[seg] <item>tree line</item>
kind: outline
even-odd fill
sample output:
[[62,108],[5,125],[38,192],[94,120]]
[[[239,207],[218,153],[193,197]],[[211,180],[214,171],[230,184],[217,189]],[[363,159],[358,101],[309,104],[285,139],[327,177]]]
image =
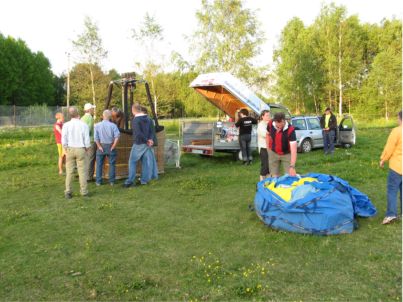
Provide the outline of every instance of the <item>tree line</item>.
[[[264,101],[281,103],[289,107],[292,113],[321,113],[325,107],[330,107],[340,114],[351,113],[369,118],[382,116],[387,119],[398,111],[402,104],[402,25],[400,19],[384,20],[378,24],[362,23],[357,15],[349,15],[345,7],[332,4],[322,6],[318,15],[312,24],[306,25],[297,17],[290,20],[283,29],[273,56],[273,65],[256,63],[262,52],[262,46],[265,41],[264,31],[255,11],[245,8],[243,0],[203,0],[195,15],[199,28],[189,37],[189,51],[195,58],[192,62],[176,51],[168,55],[159,53],[160,44],[164,39],[164,30],[153,15],[146,14],[143,21],[133,31],[133,42],[148,55],[136,64],[136,74],[150,83],[153,100],[157,106],[158,115],[167,117],[216,116],[219,111],[189,87],[189,83],[200,73],[227,71],[249,84]],[[41,52],[33,53],[24,42],[0,35],[0,104],[26,105],[40,103],[64,105],[66,101],[66,74],[56,76],[52,74],[48,60]],[[107,57],[108,51],[104,49],[97,24],[86,16],[83,31],[72,44],[78,58],[69,75],[70,85],[70,103],[80,106],[89,101],[102,108],[107,92],[108,83],[121,77],[116,70],[102,71],[102,63]],[[145,90],[139,86],[135,93],[136,101],[145,102]],[[120,91],[114,91],[112,103],[119,106],[121,95]]]

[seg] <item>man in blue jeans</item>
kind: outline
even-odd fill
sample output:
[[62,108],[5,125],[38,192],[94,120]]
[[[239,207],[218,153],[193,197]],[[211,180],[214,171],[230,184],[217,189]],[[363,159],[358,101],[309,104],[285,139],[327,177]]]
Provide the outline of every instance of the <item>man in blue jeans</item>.
[[109,163],[109,181],[110,185],[114,185],[115,179],[115,168],[117,152],[116,151],[116,146],[120,137],[120,133],[116,125],[110,121],[111,117],[111,111],[106,109],[103,113],[103,121],[95,125],[94,130],[94,139],[97,146],[96,157],[96,185],[99,186],[102,184],[102,180],[103,166],[105,157],[108,157]]
[[325,109],[325,113],[321,116],[320,122],[323,133],[324,149],[324,155],[331,154],[331,156],[334,152],[335,137],[337,129],[337,121],[336,117],[332,112],[330,108],[329,107]]
[[[143,114],[141,105],[137,104],[133,104],[132,108],[132,112],[134,117],[132,121],[133,140],[133,144],[130,155],[129,162],[129,175],[123,186],[126,188],[128,188],[134,185],[136,174],[136,170],[137,162],[142,159],[145,154],[150,151],[154,143],[153,140],[153,135],[151,123],[151,119],[144,113]],[[152,171],[148,164],[148,161],[143,161],[142,170],[142,178],[149,179]]]

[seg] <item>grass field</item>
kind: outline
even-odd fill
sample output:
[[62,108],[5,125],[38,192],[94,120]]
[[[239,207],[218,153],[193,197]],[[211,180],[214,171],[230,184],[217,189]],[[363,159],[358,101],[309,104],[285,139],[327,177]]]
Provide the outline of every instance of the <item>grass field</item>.
[[358,133],[358,143],[353,149],[337,149],[334,157],[323,157],[321,150],[298,156],[297,169],[298,173],[317,172],[337,175],[368,195],[379,211],[375,218],[358,220],[359,227],[353,234],[327,237],[309,236],[275,231],[264,226],[247,206],[253,201],[260,163],[256,162],[245,168],[226,154],[211,158],[186,155],[182,157],[182,170],[169,167],[159,180],[146,186],[127,189],[89,184],[91,199],[78,198],[78,185],[76,181],[74,198],[70,201],[63,199],[64,179],[57,174],[57,153],[50,128],[0,131],[0,300],[126,300],[221,301],[225,300],[328,301],[401,301],[401,222],[386,226],[380,225],[386,206],[386,171],[378,168],[378,159],[391,128],[360,128]]

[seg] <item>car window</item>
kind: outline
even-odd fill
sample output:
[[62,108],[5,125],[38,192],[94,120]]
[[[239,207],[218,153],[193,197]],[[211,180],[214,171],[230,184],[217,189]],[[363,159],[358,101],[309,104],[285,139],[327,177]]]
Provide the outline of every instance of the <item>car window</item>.
[[308,118],[307,121],[310,129],[313,130],[321,130],[321,128],[319,120],[316,118]]
[[293,126],[294,126],[296,130],[305,130],[307,129],[305,120],[303,119],[293,119],[291,122]]

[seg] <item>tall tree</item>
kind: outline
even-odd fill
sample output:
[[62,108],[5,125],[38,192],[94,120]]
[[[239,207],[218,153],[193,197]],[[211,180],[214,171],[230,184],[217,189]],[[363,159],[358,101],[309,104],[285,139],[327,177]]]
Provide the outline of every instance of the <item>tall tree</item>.
[[24,106],[34,104],[45,103],[50,105],[54,104],[54,88],[53,75],[49,61],[42,52],[35,53],[30,50],[24,41],[10,37],[5,37],[0,34],[0,104],[9,105],[17,105]]
[[138,30],[133,29],[133,38],[139,43],[139,47],[144,49],[143,50],[146,54],[146,58],[145,63],[136,62],[137,65],[141,70],[145,77],[151,84],[151,88],[154,98],[154,106],[157,113],[157,103],[158,97],[156,91],[154,80],[155,76],[160,72],[160,68],[159,59],[160,55],[158,52],[156,45],[159,42],[163,40],[163,29],[158,23],[155,17],[151,15],[147,12],[141,25]]
[[89,69],[91,83],[92,93],[92,100],[94,105],[96,105],[96,96],[94,83],[94,79],[93,66],[97,65],[100,66],[102,59],[106,58],[107,52],[103,47],[101,38],[99,35],[99,30],[97,24],[91,20],[87,15],[84,20],[84,29],[83,33],[78,36],[77,40],[73,41],[73,45],[75,49],[79,54],[81,63],[86,63],[86,65]]
[[[104,100],[107,95],[107,88],[109,83],[112,79],[108,74],[104,74],[100,67],[97,65],[89,66],[85,63],[81,63],[74,66],[70,73],[71,95],[71,105],[77,105],[81,110],[85,103],[88,103],[94,95],[94,90],[99,100]],[[96,115],[101,116],[103,108],[103,102],[98,102],[98,106],[96,108]],[[88,76],[88,71],[90,68],[92,71],[93,77],[91,80]]]
[[257,79],[262,83],[262,75],[266,74],[267,66],[260,67],[254,66],[254,60],[261,52],[261,46],[264,41],[264,32],[260,29],[261,25],[254,11],[244,8],[241,0],[213,0],[215,1],[202,0],[201,7],[196,13],[196,16],[199,26],[197,30],[194,34],[194,39],[190,50],[196,53],[197,58],[196,65],[197,71],[204,72],[213,72],[222,71],[229,72],[240,78],[245,80],[250,84],[255,84]]
[[343,6],[336,6],[333,2],[332,4],[323,6],[319,15],[315,21],[313,28],[316,32],[320,46],[322,45],[320,54],[324,60],[324,68],[326,72],[327,83],[325,88],[327,92],[329,105],[338,105],[339,115],[343,115],[343,99],[344,91],[356,87],[359,80],[357,77],[362,71],[364,67],[364,32],[359,23],[358,16],[353,16],[347,17],[347,9]]

